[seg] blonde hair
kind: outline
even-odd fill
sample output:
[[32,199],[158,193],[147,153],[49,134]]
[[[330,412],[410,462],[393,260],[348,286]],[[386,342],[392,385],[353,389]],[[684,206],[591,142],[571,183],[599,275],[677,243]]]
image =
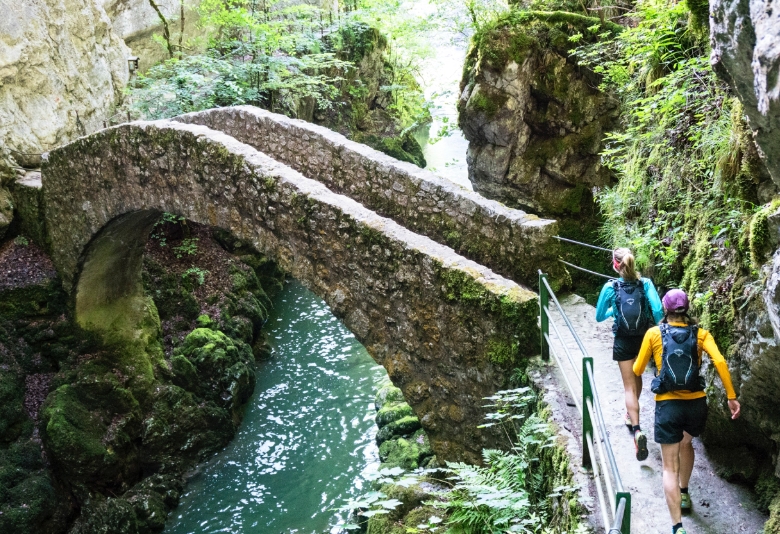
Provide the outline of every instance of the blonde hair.
[[639,272],[636,271],[635,264],[635,259],[629,248],[618,248],[613,251],[613,259],[619,264],[618,271],[620,275],[624,280],[631,281],[639,280],[641,276]]

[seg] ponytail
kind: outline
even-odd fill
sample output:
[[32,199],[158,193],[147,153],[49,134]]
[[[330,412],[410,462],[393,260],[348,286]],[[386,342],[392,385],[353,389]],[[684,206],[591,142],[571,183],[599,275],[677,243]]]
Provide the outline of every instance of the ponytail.
[[635,264],[635,258],[629,249],[625,248],[618,248],[613,251],[613,258],[616,265],[616,269],[624,280],[629,281],[635,281],[640,279],[641,275],[636,271]]

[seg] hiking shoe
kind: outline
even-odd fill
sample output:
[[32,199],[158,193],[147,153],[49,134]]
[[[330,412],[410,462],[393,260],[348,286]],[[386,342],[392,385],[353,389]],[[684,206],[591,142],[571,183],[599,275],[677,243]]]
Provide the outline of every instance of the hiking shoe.
[[636,453],[636,457],[638,461],[644,461],[648,456],[647,439],[641,430],[637,430],[634,434],[634,438]]
[[684,511],[690,511],[692,508],[692,501],[690,495],[686,493],[682,493],[681,496],[681,510]]
[[687,531],[683,528],[682,527],[678,529],[676,534],[687,534]]
[[625,416],[624,422],[627,427],[632,428],[633,426],[632,422],[628,413],[626,413]]

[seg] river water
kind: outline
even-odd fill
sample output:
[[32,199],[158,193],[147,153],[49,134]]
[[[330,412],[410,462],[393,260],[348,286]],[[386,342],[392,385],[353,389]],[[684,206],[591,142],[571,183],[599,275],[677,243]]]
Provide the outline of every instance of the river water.
[[244,419],[236,438],[189,480],[179,507],[172,512],[165,532],[171,534],[237,533],[278,534],[285,533],[318,534],[339,530],[334,526],[342,517],[334,509],[367,490],[367,479],[379,466],[373,398],[378,387],[388,376],[372,359],[365,349],[332,313],[324,302],[296,281],[291,281],[275,299],[273,310],[265,327],[272,349],[272,358],[258,365],[255,393],[248,403]]

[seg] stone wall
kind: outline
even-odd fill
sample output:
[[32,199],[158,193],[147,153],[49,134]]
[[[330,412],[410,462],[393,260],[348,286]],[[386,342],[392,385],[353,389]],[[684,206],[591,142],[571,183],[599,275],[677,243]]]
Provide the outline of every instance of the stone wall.
[[11,153],[20,165],[36,166],[41,158],[37,154],[68,141],[74,137],[97,130],[120,97],[128,79],[127,56],[129,50],[112,30],[110,18],[96,0],[16,0],[4,3],[0,20],[0,146],[15,150]]
[[565,272],[557,261],[559,249],[557,241],[550,238],[558,232],[555,221],[540,218],[487,199],[413,165],[398,161],[366,146],[351,141],[328,129],[249,106],[216,109],[182,116],[173,120],[204,125],[228,134],[313,179],[321,182],[337,193],[349,196],[374,211],[454,249],[465,256],[521,283],[534,286],[538,283],[538,268],[548,272],[558,286],[565,280]]
[[710,7],[711,60],[716,72],[732,86],[742,102],[757,143],[763,154],[769,172],[775,184],[780,185],[780,75],[780,0],[712,0]]
[[[479,462],[482,448],[493,444],[493,437],[477,427],[482,419],[482,398],[507,384],[507,370],[538,348],[537,301],[533,293],[425,237],[416,234],[309,179],[228,136],[202,127],[164,121],[119,126],[79,140],[47,155],[43,166],[44,200],[52,257],[68,291],[74,292],[78,321],[89,328],[85,318],[100,316],[108,329],[116,299],[143,299],[133,258],[119,263],[111,258],[107,241],[93,238],[110,233],[116,250],[135,250],[150,212],[172,212],[197,222],[225,229],[262,252],[324,299],[402,390],[430,438],[433,449],[443,459]],[[104,244],[92,248],[93,240]]]

